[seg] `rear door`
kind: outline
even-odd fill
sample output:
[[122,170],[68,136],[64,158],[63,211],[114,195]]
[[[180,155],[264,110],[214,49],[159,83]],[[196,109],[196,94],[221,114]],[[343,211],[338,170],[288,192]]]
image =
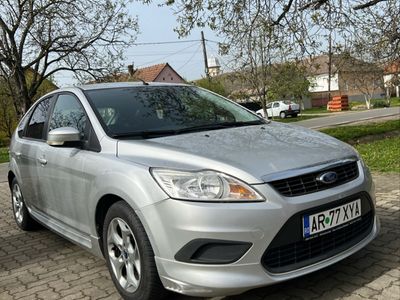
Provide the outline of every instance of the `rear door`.
[[29,206],[40,207],[43,205],[42,199],[40,197],[40,186],[39,182],[42,175],[42,165],[40,162],[40,149],[45,143],[45,134],[47,130],[49,113],[53,99],[52,97],[48,97],[37,103],[28,118],[27,125],[24,120],[21,122],[20,126],[26,126],[18,129],[18,137],[16,137],[16,142],[13,148],[13,154],[16,158],[20,172],[21,180],[21,187],[25,200]]

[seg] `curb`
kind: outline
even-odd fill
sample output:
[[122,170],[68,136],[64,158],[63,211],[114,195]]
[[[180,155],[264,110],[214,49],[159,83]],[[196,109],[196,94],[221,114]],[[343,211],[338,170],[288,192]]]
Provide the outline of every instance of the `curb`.
[[393,116],[397,116],[400,114],[396,113],[394,114],[393,114],[382,116],[367,117],[365,118],[354,120],[341,122],[330,125],[325,125],[309,127],[311,129],[317,129],[330,127],[339,125],[343,125],[347,124],[356,123],[361,121],[365,121],[367,120],[384,118]]

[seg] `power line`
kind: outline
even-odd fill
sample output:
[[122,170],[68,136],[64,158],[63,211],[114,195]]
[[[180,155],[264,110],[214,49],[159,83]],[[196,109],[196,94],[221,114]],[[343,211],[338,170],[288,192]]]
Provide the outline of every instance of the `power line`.
[[180,41],[171,41],[153,42],[146,42],[134,43],[132,44],[136,46],[147,45],[153,45],[170,44],[187,43],[194,42],[198,42],[201,40],[184,40]]
[[[163,60],[164,60],[179,53],[188,49],[196,45],[195,43],[194,43],[189,46],[172,53],[165,56],[161,58],[154,60],[146,62],[137,66],[140,67],[146,65]],[[198,42],[197,40],[196,43]]]
[[214,43],[219,44],[221,44],[221,42],[211,40],[207,39],[205,39],[205,41]]
[[196,50],[190,58],[181,66],[176,70],[179,71],[189,63],[195,56],[198,52],[201,46],[202,45],[199,45]]
[[[173,52],[160,52],[156,53],[151,53],[143,54],[145,53],[140,53],[134,54],[136,53],[127,54],[124,56],[129,57],[145,57],[156,56],[160,56],[171,55],[175,53]],[[179,53],[181,54],[192,54],[196,52],[197,50],[195,51],[183,51]]]

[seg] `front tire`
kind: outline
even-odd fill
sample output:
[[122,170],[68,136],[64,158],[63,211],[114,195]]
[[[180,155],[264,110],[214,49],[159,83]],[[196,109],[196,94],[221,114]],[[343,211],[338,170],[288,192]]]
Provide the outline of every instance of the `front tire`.
[[132,208],[125,201],[119,201],[111,206],[106,215],[103,228],[103,247],[107,265],[113,281],[118,291],[123,298],[131,300],[158,299],[164,298],[167,294],[159,278],[154,258],[154,254],[150,243],[143,226]]
[[39,226],[37,222],[31,217],[27,208],[18,182],[16,178],[13,178],[11,185],[11,196],[13,212],[14,218],[19,228],[25,231],[31,231],[37,229]]

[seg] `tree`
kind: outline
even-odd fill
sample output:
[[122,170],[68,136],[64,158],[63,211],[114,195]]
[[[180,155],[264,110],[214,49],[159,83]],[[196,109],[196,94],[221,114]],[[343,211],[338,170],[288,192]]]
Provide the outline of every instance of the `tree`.
[[41,84],[55,73],[63,70],[74,72],[77,77],[89,76],[93,78],[101,77],[118,67],[124,49],[132,40],[137,29],[137,20],[128,16],[126,8],[127,0],[24,0],[5,0],[0,7],[0,75],[6,85],[18,117],[27,111],[36,95]]
[[[13,101],[12,95],[5,81],[0,77],[0,133],[4,133],[8,138],[11,138],[14,129],[17,123],[18,119],[15,107]],[[32,101],[34,101],[51,91],[52,91],[58,88],[53,82],[52,77],[47,78],[49,79],[44,80],[37,90],[37,92]],[[33,76],[32,72],[27,72],[26,77],[28,81],[28,86],[30,86],[30,81]],[[15,90],[15,88],[12,89]]]
[[284,99],[293,99],[302,103],[303,97],[308,96],[310,83],[306,75],[306,71],[305,67],[298,63],[294,62],[284,62],[286,63],[274,65],[273,68],[270,80],[268,82],[269,86],[268,89],[269,98],[273,100]]
[[224,86],[222,82],[219,80],[215,78],[209,78],[211,79],[206,78],[202,78],[202,79],[196,81],[195,83],[196,85],[214,92],[225,97],[227,96],[227,94]]

